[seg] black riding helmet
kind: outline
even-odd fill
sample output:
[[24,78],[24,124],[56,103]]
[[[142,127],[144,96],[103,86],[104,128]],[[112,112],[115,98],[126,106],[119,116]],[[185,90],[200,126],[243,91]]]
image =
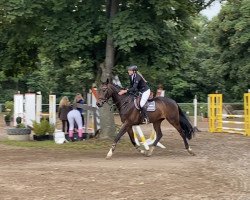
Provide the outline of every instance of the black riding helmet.
[[135,65],[130,65],[132,66],[128,66],[127,69],[129,71],[138,71],[138,67]]

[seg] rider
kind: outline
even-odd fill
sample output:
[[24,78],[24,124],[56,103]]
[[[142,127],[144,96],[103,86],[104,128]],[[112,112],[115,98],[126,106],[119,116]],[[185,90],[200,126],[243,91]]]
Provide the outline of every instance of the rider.
[[127,68],[130,79],[130,88],[128,89],[122,90],[117,94],[122,95],[128,92],[133,93],[134,93],[138,90],[142,95],[140,102],[140,109],[144,118],[144,122],[142,122],[147,124],[149,122],[149,118],[148,118],[146,109],[144,105],[145,105],[150,95],[150,89],[148,85],[147,86],[147,82],[144,78],[138,71],[138,67],[136,65],[132,65]]

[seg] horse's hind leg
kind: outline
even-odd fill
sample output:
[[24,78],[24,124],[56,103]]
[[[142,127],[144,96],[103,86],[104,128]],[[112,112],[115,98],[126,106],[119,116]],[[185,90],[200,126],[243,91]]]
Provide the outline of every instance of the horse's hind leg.
[[168,120],[170,124],[172,124],[177,130],[180,134],[184,142],[185,148],[187,149],[188,153],[192,154],[190,155],[195,155],[195,154],[190,147],[187,141],[187,139],[184,133],[184,131],[181,127],[179,122],[177,120],[175,121]]
[[154,122],[153,125],[154,129],[156,133],[156,138],[153,144],[150,148],[148,153],[147,156],[151,156],[156,146],[162,137],[163,135],[161,129],[161,123],[163,120],[162,118],[161,120]]

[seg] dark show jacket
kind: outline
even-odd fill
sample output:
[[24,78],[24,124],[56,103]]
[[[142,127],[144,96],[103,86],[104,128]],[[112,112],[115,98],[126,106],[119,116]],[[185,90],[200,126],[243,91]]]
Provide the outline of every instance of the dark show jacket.
[[130,88],[128,90],[129,93],[134,93],[138,91],[142,93],[149,89],[149,87],[142,77],[138,74],[136,73],[130,76]]

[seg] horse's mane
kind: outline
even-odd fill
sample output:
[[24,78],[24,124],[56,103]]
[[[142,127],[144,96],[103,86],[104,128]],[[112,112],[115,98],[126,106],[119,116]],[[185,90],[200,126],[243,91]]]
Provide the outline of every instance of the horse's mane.
[[119,91],[124,88],[116,84],[112,83],[109,84],[115,87],[116,90],[117,88],[117,92],[119,89]]

